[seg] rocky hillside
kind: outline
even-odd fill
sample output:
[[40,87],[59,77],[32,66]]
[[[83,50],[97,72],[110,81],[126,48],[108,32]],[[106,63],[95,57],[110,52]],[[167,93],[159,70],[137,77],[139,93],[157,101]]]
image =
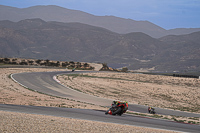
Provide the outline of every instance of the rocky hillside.
[[79,23],[46,22],[40,19],[28,19],[17,22],[5,21],[0,21],[0,56],[5,57],[18,57],[48,60],[70,61],[72,60],[76,62],[97,62],[111,64],[120,64],[127,67],[132,70],[143,69],[158,71],[176,71],[199,70],[200,62],[199,63],[200,53],[199,51],[200,47],[200,32],[197,32],[186,35],[172,36],[168,36],[158,39],[153,38],[145,33],[137,32],[126,34],[118,34],[103,28],[88,25]]

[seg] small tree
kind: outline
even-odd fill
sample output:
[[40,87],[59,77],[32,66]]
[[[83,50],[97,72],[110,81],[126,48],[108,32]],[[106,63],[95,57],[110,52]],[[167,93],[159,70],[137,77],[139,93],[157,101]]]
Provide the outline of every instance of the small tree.
[[22,61],[18,64],[23,65],[28,65],[28,63],[27,62],[23,60],[24,61]]
[[66,66],[67,66],[71,64],[69,62],[65,62]]
[[72,61],[68,62],[71,64],[76,64]]
[[14,58],[16,59],[12,59],[12,61],[16,61],[18,59]]
[[11,60],[8,58],[4,58],[4,62],[5,60],[7,62]]
[[123,67],[122,70],[122,72],[127,72],[128,70],[128,68],[127,67]]
[[84,63],[84,66],[85,68],[89,66],[89,64],[88,63]]
[[32,65],[33,65],[34,61],[32,60],[28,60],[28,63]]
[[66,67],[67,66],[66,63],[62,63],[62,67]]
[[59,67],[60,65],[60,61],[57,61],[56,66]]
[[4,62],[3,61],[3,59],[0,59],[0,63]]
[[37,64],[40,64],[42,60],[39,59],[35,61]]
[[45,59],[46,63],[50,63],[49,62],[48,58],[46,61]]

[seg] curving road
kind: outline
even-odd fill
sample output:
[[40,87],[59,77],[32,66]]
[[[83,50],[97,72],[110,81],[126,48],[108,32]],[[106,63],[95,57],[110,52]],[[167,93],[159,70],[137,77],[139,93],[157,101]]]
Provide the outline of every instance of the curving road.
[[[53,78],[55,75],[66,74],[72,74],[71,72],[67,71],[66,72],[60,71],[62,72],[48,72],[28,73],[24,73],[14,74],[12,77],[20,83],[29,88],[36,91],[55,96],[57,96],[72,99],[79,101],[95,104],[103,106],[110,106],[113,100],[106,99],[93,96],[82,93],[62,85],[58,84]],[[163,109],[159,108],[155,108],[157,114],[170,115],[182,116],[193,117],[200,117],[200,114],[190,113],[178,111]],[[147,106],[138,105],[134,104],[129,104],[129,110],[143,113],[147,113]],[[90,73],[95,72],[93,71],[76,71],[72,73]]]
[[[0,110],[16,111],[28,113],[33,113],[49,115],[82,119],[93,120],[98,121],[118,123],[132,125],[149,127],[167,129],[186,132],[200,132],[200,126],[187,124],[178,123],[165,120],[153,119],[136,116],[124,115],[120,116],[116,116],[104,115],[104,111],[76,109],[45,107],[26,106],[6,105],[0,105]],[[58,83],[53,79],[53,76],[61,74],[68,74],[71,72],[65,72],[51,72],[29,73],[23,73],[11,75],[14,79],[28,88],[40,92],[51,95],[67,98],[94,104],[106,106],[110,106],[112,100],[100,98],[92,96],[73,90]],[[187,113],[185,112],[169,110],[156,108],[156,112],[160,114],[176,115],[181,116],[196,117],[200,117],[200,114]],[[129,110],[146,113],[148,108],[145,106],[131,104],[129,106]],[[77,71],[73,73],[77,73],[94,72],[92,71],[84,71],[79,72]]]

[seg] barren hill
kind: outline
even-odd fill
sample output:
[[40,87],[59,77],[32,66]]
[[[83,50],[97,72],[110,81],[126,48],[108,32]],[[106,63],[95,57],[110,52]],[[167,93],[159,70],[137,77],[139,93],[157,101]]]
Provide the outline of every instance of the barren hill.
[[40,19],[27,19],[18,22],[4,21],[0,21],[0,56],[5,57],[18,57],[40,59],[44,59],[66,61],[89,62],[96,62],[112,64],[120,64],[123,66],[127,66],[129,69],[136,70],[141,68],[146,69],[150,69],[156,71],[176,71],[195,70],[199,70],[199,60],[200,54],[199,49],[200,43],[199,45],[200,32],[196,32],[188,35],[172,36],[168,36],[158,39],[153,38],[145,33],[137,32],[126,34],[118,34],[103,28],[88,25],[79,23],[46,22]]
[[11,7],[0,5],[0,20],[8,20],[12,21],[17,22],[21,20],[28,19],[38,18],[42,19],[46,21],[70,22],[77,22],[100,27],[105,28],[114,32],[122,34],[125,34],[133,32],[142,32],[151,36],[155,38],[163,37],[164,36],[173,34],[174,35],[188,34],[193,32],[200,31],[200,28],[186,28],[178,29],[166,30],[163,28],[148,21],[137,21],[130,19],[121,18],[114,16],[97,16],[84,12],[76,10],[73,10],[53,5],[43,6],[35,6],[27,8],[19,8]]

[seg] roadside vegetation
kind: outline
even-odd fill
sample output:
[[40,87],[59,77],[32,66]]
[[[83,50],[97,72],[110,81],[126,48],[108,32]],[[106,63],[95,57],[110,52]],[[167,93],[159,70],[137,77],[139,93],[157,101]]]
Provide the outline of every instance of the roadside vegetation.
[[75,68],[78,70],[92,70],[95,68],[91,66],[87,63],[85,63],[70,61],[54,61],[46,59],[47,60],[37,59],[30,59],[14,58],[0,58],[0,66],[10,65],[27,66],[44,67],[62,68],[72,69]]
[[173,121],[182,123],[186,123],[200,125],[200,118],[198,117],[183,117],[181,116],[167,115],[151,114],[144,113],[140,113],[132,112],[128,111],[127,114],[132,115],[138,116],[149,117],[159,119],[164,119]]

